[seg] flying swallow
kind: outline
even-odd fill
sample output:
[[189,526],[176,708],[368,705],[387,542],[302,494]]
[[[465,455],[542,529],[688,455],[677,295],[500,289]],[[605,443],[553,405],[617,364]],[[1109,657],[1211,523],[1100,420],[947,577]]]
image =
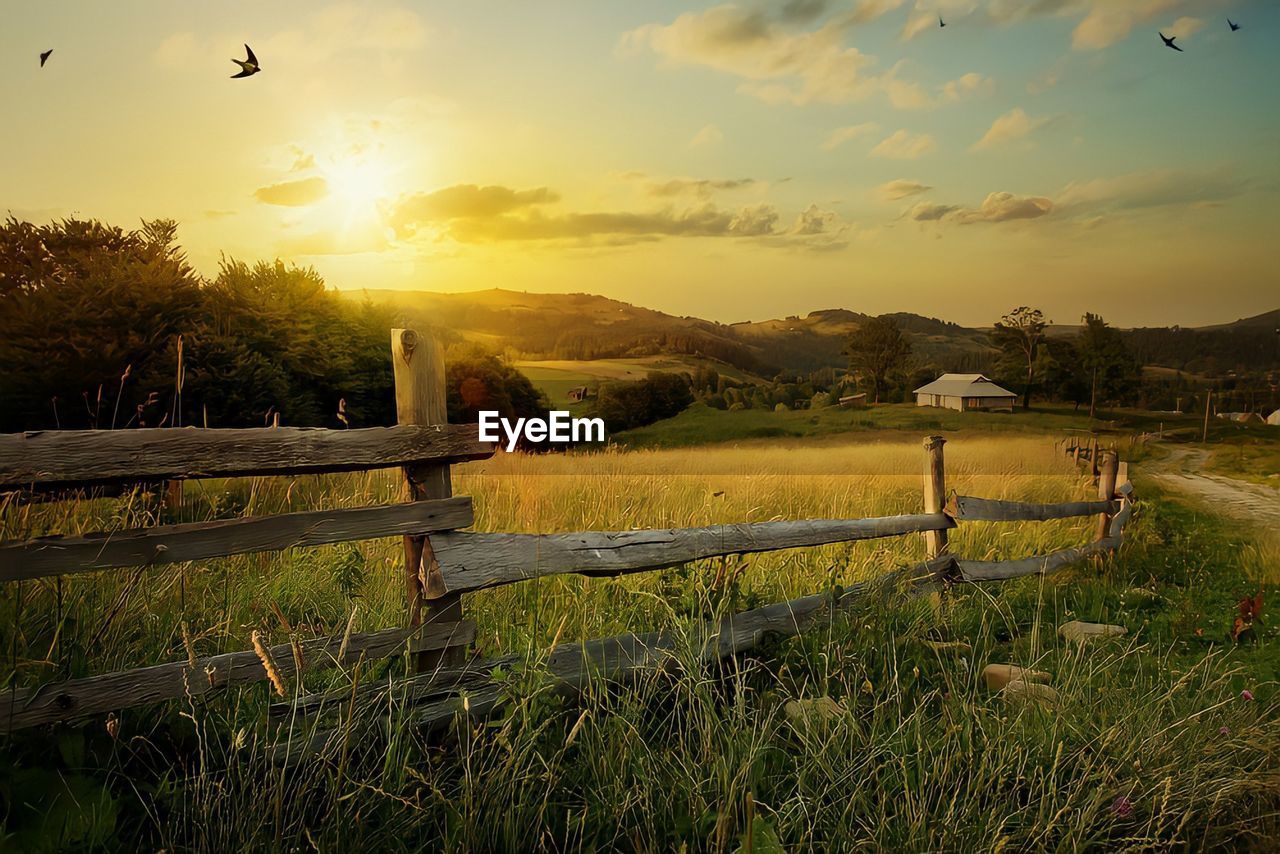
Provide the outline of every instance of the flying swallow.
[[251,76],[261,71],[258,61],[251,48],[245,43],[247,58],[246,60],[231,59],[231,61],[241,67],[240,74],[232,75],[231,79],[243,78]]
[[942,28],[946,26],[946,24],[941,15],[939,17],[939,27]]
[[1162,33],[1158,33],[1166,46],[1176,51],[1182,52],[1182,48],[1175,45],[1174,42],[1178,36],[1167,37]]
[[1228,17],[1227,22],[1229,25],[1231,31],[1236,31],[1240,29],[1240,25],[1231,21]]
[[53,49],[50,49],[40,53],[40,67],[44,67],[48,59],[51,55],[53,53]]

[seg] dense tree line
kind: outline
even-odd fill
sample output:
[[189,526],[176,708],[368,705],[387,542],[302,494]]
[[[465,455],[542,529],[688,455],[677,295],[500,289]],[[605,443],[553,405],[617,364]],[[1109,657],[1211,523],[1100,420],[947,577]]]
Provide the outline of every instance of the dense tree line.
[[[206,280],[192,269],[176,242],[176,223],[164,220],[145,222],[135,231],[74,219],[38,226],[10,218],[0,228],[0,420],[0,432],[48,428],[112,428],[171,425],[264,426],[279,414],[281,423],[295,426],[360,427],[395,423],[394,394],[388,332],[399,320],[388,308],[347,300],[329,288],[313,269],[281,263],[224,260],[214,278]],[[450,353],[448,373],[450,414],[460,418],[482,404],[508,415],[536,415],[547,407],[527,379],[497,358],[466,350]]]
[[650,372],[645,379],[632,382],[610,382],[600,386],[588,409],[591,416],[603,418],[607,431],[613,433],[649,424],[678,415],[695,400],[689,375],[663,372]]

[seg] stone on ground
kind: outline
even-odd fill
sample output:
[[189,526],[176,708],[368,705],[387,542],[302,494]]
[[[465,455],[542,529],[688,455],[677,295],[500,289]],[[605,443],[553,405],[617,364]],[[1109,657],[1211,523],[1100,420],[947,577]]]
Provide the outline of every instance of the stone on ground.
[[1012,682],[1020,680],[1034,683],[1039,682],[1047,682],[1051,677],[1049,673],[1027,669],[1015,665],[1003,664],[989,664],[984,669],[982,674],[989,690],[996,691],[1000,690]]
[[1059,626],[1059,633],[1065,640],[1075,643],[1084,643],[1096,638],[1103,638],[1123,635],[1127,633],[1127,629],[1122,626],[1076,621],[1071,621]]
[[1051,705],[1057,703],[1059,694],[1049,685],[1029,681],[1020,678],[1009,682],[1000,692],[1000,696],[1010,701],[1025,702],[1035,702],[1046,705]]

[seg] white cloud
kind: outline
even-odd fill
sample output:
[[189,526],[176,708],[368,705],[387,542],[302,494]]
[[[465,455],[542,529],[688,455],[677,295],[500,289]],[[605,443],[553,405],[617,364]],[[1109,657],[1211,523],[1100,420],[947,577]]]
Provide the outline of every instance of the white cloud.
[[861,124],[836,128],[830,133],[820,146],[823,151],[832,151],[849,141],[868,134],[873,133],[879,130],[879,125],[874,122],[866,122]]
[[886,201],[895,201],[928,192],[932,187],[919,182],[902,179],[896,179],[883,184],[877,188],[880,198]]
[[1031,117],[1022,108],[1015,108],[995,120],[982,138],[971,147],[971,151],[988,150],[1001,147],[1017,141],[1024,140],[1031,135],[1051,123],[1052,119],[1048,117]]
[[926,133],[918,134],[913,134],[904,129],[900,129],[884,139],[869,152],[874,156],[895,159],[917,159],[931,152],[936,149],[936,142],[933,137]]
[[618,46],[622,52],[652,51],[670,68],[698,66],[740,77],[739,91],[772,104],[851,103],[882,93],[897,109],[921,109],[966,98],[989,88],[989,79],[972,72],[940,86],[936,92],[903,76],[904,62],[884,71],[876,71],[877,59],[846,43],[848,31],[902,5],[902,0],[860,3],[853,11],[804,28],[796,28],[796,22],[816,17],[812,4],[797,6],[794,0],[777,13],[725,3],[703,11],[683,13],[668,24],[649,24],[625,33]]
[[1205,27],[1206,23],[1203,19],[1184,16],[1178,18],[1170,25],[1162,30],[1163,34],[1185,40],[1188,39]]

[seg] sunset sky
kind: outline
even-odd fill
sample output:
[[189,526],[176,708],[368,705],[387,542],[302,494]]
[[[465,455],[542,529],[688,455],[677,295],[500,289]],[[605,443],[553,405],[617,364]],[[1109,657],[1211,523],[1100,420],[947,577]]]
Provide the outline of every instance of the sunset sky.
[[[7,129],[0,137],[0,209],[37,222],[74,214],[132,226],[141,218],[173,217],[193,264],[212,275],[221,256],[286,259],[316,266],[333,286],[439,290],[591,291],[670,312],[736,322],[841,306],[867,312],[912,311],[977,325],[1028,302],[1063,324],[1092,309],[1121,325],[1218,323],[1280,307],[1277,249],[1280,195],[1280,4],[1266,0],[799,0],[702,5],[661,2],[141,2],[8,3],[0,36],[0,95]],[[252,79],[230,80],[248,41],[264,69]],[[1156,31],[1177,35],[1182,54],[1162,46]],[[55,49],[43,70],[37,54]]]

